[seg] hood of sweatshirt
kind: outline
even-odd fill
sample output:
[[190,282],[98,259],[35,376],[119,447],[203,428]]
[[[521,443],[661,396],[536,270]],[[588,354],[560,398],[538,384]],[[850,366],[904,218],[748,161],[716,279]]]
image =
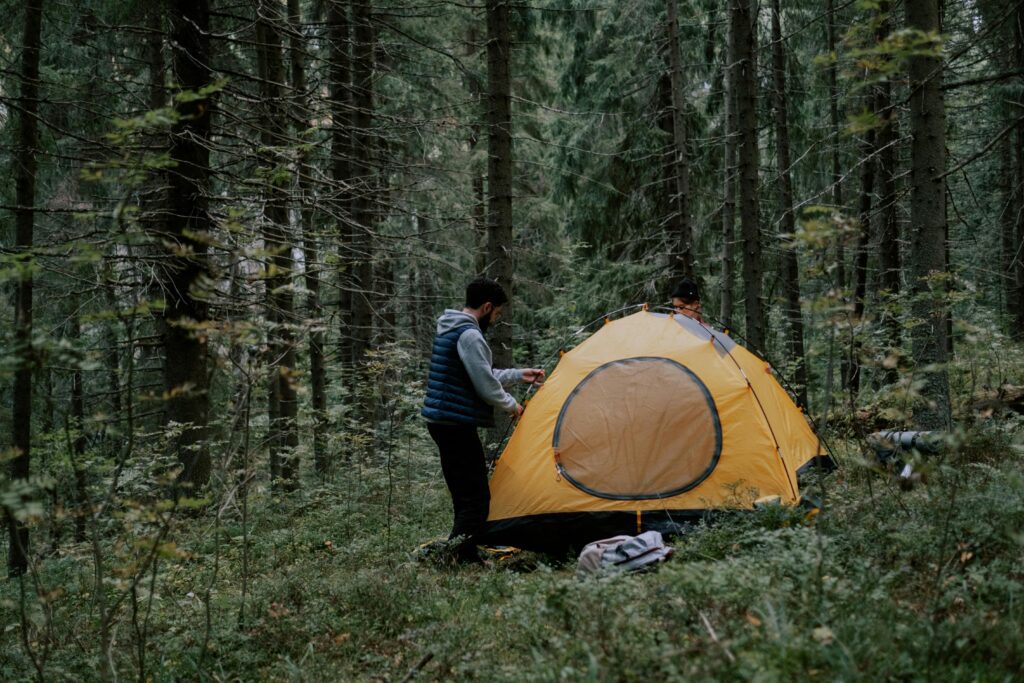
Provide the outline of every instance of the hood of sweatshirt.
[[446,309],[437,322],[437,327],[436,334],[440,335],[462,326],[470,325],[479,329],[479,323],[475,317],[464,312],[452,309]]

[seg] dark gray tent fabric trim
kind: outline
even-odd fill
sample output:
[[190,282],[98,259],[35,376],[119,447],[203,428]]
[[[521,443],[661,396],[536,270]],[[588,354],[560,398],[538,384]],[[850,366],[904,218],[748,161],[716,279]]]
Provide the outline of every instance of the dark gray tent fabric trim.
[[707,468],[693,480],[685,485],[665,492],[648,493],[616,494],[598,491],[576,480],[560,463],[555,464],[558,472],[575,487],[590,495],[601,498],[615,500],[647,500],[669,498],[693,489],[705,480],[715,469],[721,456],[723,438],[721,424],[718,412],[709,390],[700,378],[687,367],[669,358],[650,356],[642,356],[615,360],[604,364],[594,369],[576,386],[563,403],[556,422],[552,442],[552,446],[557,453],[561,436],[561,430],[566,412],[573,400],[587,383],[600,372],[610,367],[638,361],[649,362],[663,362],[683,371],[697,386],[701,391],[711,415],[715,436],[714,453]]
[[713,338],[717,343],[715,346],[721,356],[728,354],[737,346],[736,342],[727,335],[711,328],[683,315],[673,315],[674,321],[685,329],[699,338],[706,341],[711,341]]
[[681,314],[653,313],[651,314],[659,317],[670,317],[678,324],[699,339],[705,341],[709,341],[713,339],[717,342],[716,348],[721,356],[730,353],[738,345],[730,336],[707,325]]

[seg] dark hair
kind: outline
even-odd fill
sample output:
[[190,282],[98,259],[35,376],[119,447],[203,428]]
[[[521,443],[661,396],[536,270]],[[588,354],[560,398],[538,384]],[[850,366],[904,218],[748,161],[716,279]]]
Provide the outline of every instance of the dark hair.
[[503,305],[508,301],[508,296],[500,284],[493,280],[485,277],[479,277],[467,285],[465,307],[475,309],[480,308],[485,303],[490,302],[496,307]]
[[696,301],[700,300],[699,288],[696,282],[689,278],[685,278],[676,285],[671,294],[671,298],[678,298],[687,302]]

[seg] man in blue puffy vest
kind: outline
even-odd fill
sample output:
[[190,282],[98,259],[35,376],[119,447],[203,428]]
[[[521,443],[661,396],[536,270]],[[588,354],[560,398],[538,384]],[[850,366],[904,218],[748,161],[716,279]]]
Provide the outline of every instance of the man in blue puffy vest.
[[486,521],[490,499],[484,451],[476,428],[494,426],[494,412],[496,408],[517,417],[524,409],[504,388],[520,382],[543,382],[543,369],[493,369],[491,350],[482,335],[501,315],[509,297],[496,281],[480,277],[467,285],[465,306],[461,311],[448,309],[439,317],[434,341],[424,406],[421,413],[428,420],[428,430],[439,450],[443,474],[453,501],[454,520],[449,540],[457,540],[456,553],[459,561],[477,561],[476,538]]

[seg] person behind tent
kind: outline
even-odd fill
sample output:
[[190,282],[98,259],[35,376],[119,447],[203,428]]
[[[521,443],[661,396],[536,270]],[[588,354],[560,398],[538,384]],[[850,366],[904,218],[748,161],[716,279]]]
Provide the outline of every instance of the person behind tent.
[[697,283],[693,280],[687,277],[682,280],[676,285],[671,294],[672,306],[676,312],[703,323],[699,290]]
[[483,335],[501,315],[508,298],[502,287],[492,279],[478,278],[467,286],[465,304],[461,311],[448,309],[439,317],[431,356],[426,395],[421,413],[428,423],[427,428],[439,451],[443,475],[453,502],[454,518],[449,540],[456,540],[456,558],[460,561],[479,561],[475,539],[486,522],[490,500],[485,457],[477,428],[494,426],[494,409],[519,417],[524,409],[504,388],[520,382],[531,383],[544,381],[543,369],[493,369],[491,351]]

